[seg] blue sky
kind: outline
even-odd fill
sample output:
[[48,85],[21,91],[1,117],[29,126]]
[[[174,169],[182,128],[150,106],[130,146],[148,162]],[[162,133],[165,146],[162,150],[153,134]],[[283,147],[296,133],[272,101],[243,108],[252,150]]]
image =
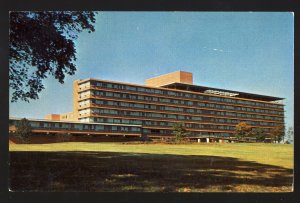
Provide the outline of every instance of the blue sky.
[[127,82],[139,84],[143,84],[145,79],[163,74],[180,70],[192,72],[194,77],[194,84],[280,97],[287,98],[284,101],[286,113],[286,126],[293,126],[294,107],[294,18],[292,13],[286,12],[99,12],[96,19],[96,32],[90,34],[86,32],[81,33],[76,41],[77,59],[76,64],[78,69],[75,75],[67,76],[63,85],[51,78],[46,79],[44,83],[46,88],[40,95],[40,99],[29,103],[24,102],[10,103],[9,116],[36,118],[41,118],[50,113],[62,113],[72,111],[72,82],[77,79],[94,78]]

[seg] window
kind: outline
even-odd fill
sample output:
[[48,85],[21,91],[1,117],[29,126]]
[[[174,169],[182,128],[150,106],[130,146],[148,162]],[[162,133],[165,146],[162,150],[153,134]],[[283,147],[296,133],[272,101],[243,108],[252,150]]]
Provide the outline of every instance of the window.
[[39,125],[39,123],[37,122],[30,122],[30,125],[33,127],[38,127]]
[[121,127],[121,131],[126,131],[127,132],[128,131],[128,127]]
[[163,117],[162,114],[154,113],[150,113],[151,117],[156,117],[160,118]]
[[112,101],[107,101],[107,105],[114,105],[114,102]]
[[130,115],[133,116],[139,116],[139,112],[130,112]]
[[154,105],[150,105],[150,109],[156,109],[156,106]]
[[200,106],[205,106],[205,103],[198,102],[197,105]]
[[209,97],[210,100],[215,101],[221,101],[221,98],[215,97]]
[[140,100],[144,100],[144,96],[140,96],[139,94],[138,99]]
[[112,114],[116,114],[119,113],[115,110],[109,110],[109,113]]
[[188,105],[193,105],[193,102],[192,101],[188,101],[187,104]]
[[192,116],[192,118],[191,116],[192,120],[202,121],[201,120],[203,119],[200,117]]
[[64,124],[66,123],[62,124],[62,128],[66,129],[69,128],[69,124]]
[[122,118],[121,123],[128,124],[129,124],[129,120],[125,119],[123,119]]
[[153,91],[157,94],[162,94],[162,91],[160,90],[155,90]]
[[129,99],[136,100],[136,96],[134,95],[129,95]]
[[120,106],[123,106],[128,107],[130,105],[128,103],[120,102]]
[[141,125],[142,123],[142,121],[140,120],[132,120],[132,124]]
[[174,92],[168,91],[167,94],[171,96],[176,96],[176,93]]
[[90,85],[90,83],[88,82],[84,83],[79,85],[79,89],[83,89],[89,87]]
[[194,113],[195,110],[193,109],[186,109],[186,112],[190,113]]
[[161,103],[162,102],[170,103],[170,99],[162,98],[159,99]]
[[104,118],[97,118],[97,122],[104,122]]
[[113,97],[113,93],[109,92],[106,92],[106,96],[111,97]]
[[131,127],[131,131],[138,132],[142,131],[141,130],[140,128],[135,127]]
[[141,92],[145,92],[145,88],[140,87],[139,86],[137,91]]
[[181,115],[178,115],[178,119],[183,120],[185,120],[185,116]]
[[114,95],[114,97],[120,98],[122,96],[120,94],[116,93],[112,94]]
[[104,126],[102,125],[96,125],[95,129],[96,131],[100,131],[104,130]]
[[178,104],[180,102],[177,100],[173,100],[173,103]]
[[100,112],[100,113],[109,114],[118,114],[118,111],[114,110],[105,109],[101,109]]
[[145,125],[152,125],[151,121],[145,121]]
[[176,115],[171,114],[170,116],[170,114],[166,116],[169,118],[176,119]]

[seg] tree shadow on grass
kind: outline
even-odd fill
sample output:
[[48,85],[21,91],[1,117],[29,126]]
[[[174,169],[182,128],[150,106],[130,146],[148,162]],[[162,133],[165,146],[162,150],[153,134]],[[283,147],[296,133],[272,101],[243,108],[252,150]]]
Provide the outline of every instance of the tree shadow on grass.
[[141,153],[94,152],[10,152],[10,189],[13,191],[95,191],[104,192],[108,191],[117,192],[125,191],[166,192],[213,191],[217,192],[222,191],[247,191],[256,192],[279,191],[291,191],[293,179],[293,170],[271,165],[261,164],[249,161],[243,161],[236,158],[214,156],[149,154]]

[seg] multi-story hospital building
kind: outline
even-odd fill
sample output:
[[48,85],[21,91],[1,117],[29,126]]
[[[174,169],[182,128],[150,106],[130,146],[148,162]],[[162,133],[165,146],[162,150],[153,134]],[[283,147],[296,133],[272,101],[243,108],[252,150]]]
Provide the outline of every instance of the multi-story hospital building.
[[[183,122],[190,138],[195,139],[202,137],[212,136],[217,137],[229,137],[233,135],[235,127],[239,122],[246,122],[254,128],[260,127],[266,132],[270,132],[271,129],[278,125],[284,125],[284,106],[281,102],[282,98],[243,92],[222,89],[195,85],[193,83],[193,74],[188,72],[179,71],[145,80],[145,85],[132,84],[120,82],[94,79],[75,80],[73,86],[73,112],[62,114],[53,114],[47,115],[45,120],[33,119],[29,119],[36,132],[46,132],[50,133],[63,131],[72,134],[113,135],[147,137],[172,137],[172,128],[176,122]],[[19,119],[11,118],[12,123]]]

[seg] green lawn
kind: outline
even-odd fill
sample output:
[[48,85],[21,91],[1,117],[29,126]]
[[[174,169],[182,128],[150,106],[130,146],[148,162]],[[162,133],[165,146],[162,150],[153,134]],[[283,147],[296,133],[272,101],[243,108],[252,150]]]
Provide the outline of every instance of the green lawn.
[[125,191],[182,192],[272,192],[291,191],[293,179],[293,145],[273,144],[223,143],[163,144],[97,143],[82,143],[71,142],[67,143],[41,144],[16,144],[10,145],[11,165],[11,190],[18,191]]

